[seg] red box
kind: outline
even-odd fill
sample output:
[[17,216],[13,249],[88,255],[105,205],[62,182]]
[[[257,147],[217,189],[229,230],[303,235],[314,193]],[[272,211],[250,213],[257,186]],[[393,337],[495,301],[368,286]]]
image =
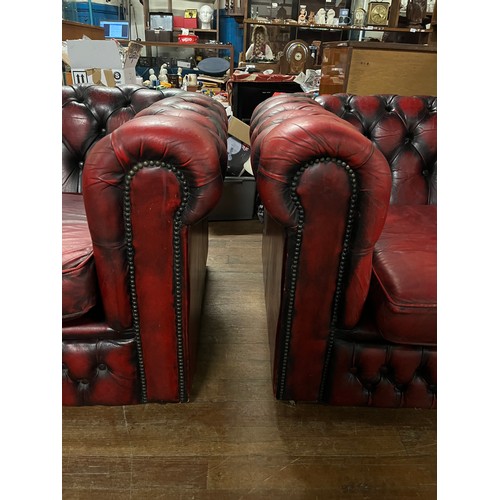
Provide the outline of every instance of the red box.
[[184,23],[183,27],[185,28],[192,29],[196,29],[198,26],[198,22],[197,18],[185,18],[183,19]]
[[181,16],[174,16],[173,19],[173,27],[176,28],[183,28],[184,26],[184,18]]

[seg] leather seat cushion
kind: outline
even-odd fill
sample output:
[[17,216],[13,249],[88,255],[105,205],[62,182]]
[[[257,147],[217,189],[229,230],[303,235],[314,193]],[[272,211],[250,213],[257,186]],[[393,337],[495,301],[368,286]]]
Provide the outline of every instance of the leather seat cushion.
[[369,303],[374,307],[377,326],[382,336],[389,341],[402,344],[435,345],[437,340],[437,211],[435,205],[390,205],[387,217],[381,236],[375,246],[373,264],[373,274],[369,298]]
[[91,236],[89,232],[82,194],[62,193],[62,310],[63,320],[77,318],[82,316],[95,306],[97,298],[97,283]]

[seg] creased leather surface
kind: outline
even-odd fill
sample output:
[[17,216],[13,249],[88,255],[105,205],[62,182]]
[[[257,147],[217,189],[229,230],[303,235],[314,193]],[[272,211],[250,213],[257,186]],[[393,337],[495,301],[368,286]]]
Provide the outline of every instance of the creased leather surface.
[[369,302],[374,305],[377,323],[380,333],[389,341],[402,344],[423,345],[435,345],[437,341],[437,224],[436,205],[396,205],[390,207],[385,225],[381,235],[375,246],[373,264],[373,276]]
[[84,207],[82,195],[76,194],[63,193],[62,198],[62,312],[63,320],[81,317],[95,305],[97,299],[95,265],[93,255],[92,242],[88,228]]

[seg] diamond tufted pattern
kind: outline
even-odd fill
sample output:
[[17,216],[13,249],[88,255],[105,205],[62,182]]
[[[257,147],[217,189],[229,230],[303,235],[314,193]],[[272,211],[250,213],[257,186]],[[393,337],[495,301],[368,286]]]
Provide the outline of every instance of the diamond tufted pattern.
[[137,403],[138,381],[136,370],[137,361],[135,343],[132,339],[118,341],[108,340],[98,340],[85,342],[65,341],[62,345],[62,360],[63,400],[67,405],[104,404],[132,404]]
[[[166,93],[134,85],[126,85],[119,87],[107,87],[91,85],[64,86],[62,90],[62,188],[63,192],[81,192],[81,175],[86,156],[95,143],[100,139],[131,119],[138,113],[153,103],[166,97]],[[167,95],[178,95],[171,92]]]
[[361,344],[336,339],[335,343],[330,384],[328,388],[328,403],[357,406],[394,407],[412,407],[435,408],[437,403],[436,389],[437,355],[434,348],[423,348],[415,349],[411,347],[369,344]]
[[348,94],[318,95],[315,99],[326,109],[350,123],[374,144],[384,155],[388,162],[392,172],[393,183],[391,197],[391,204],[437,204],[436,180],[437,172],[437,98],[428,96],[403,96],[389,95],[357,96]]

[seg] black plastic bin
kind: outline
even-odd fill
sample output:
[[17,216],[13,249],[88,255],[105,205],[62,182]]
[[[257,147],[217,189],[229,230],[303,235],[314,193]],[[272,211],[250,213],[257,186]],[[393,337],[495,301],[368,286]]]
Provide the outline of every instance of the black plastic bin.
[[255,215],[256,195],[256,186],[255,177],[225,177],[223,194],[216,207],[209,216],[209,221],[228,220],[246,220],[253,219]]

